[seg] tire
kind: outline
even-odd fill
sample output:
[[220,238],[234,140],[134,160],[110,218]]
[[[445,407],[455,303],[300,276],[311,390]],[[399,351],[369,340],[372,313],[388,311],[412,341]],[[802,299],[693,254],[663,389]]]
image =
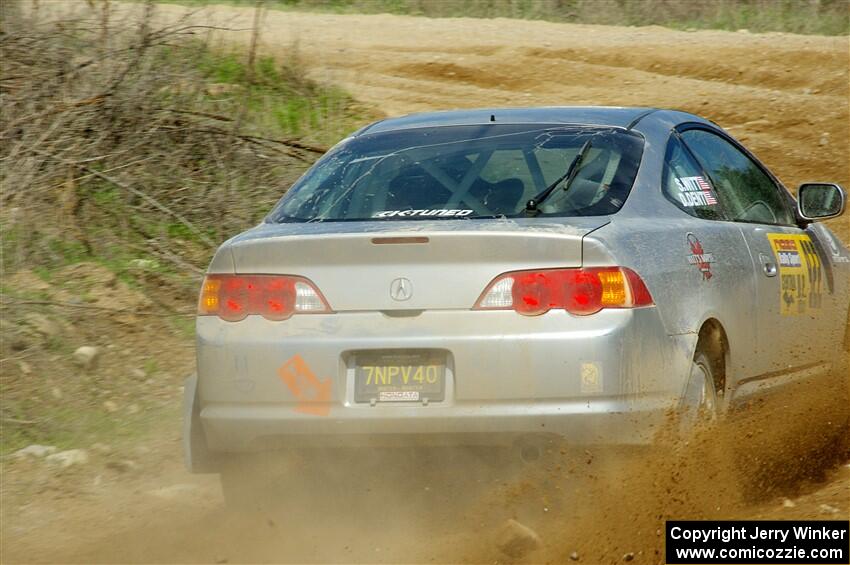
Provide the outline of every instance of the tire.
[[[741,466],[735,434],[730,432],[734,425],[726,416],[723,392],[718,390],[718,366],[704,349],[698,348],[694,355],[686,389],[680,402],[678,440],[674,452],[683,474],[684,482],[693,481],[696,500],[703,504],[714,503],[715,499],[734,504],[741,500],[748,487],[742,479],[746,474],[746,468]],[[705,493],[708,487],[710,494]]]
[[836,365],[834,378],[836,389],[836,394],[840,399],[840,405],[844,408],[842,416],[845,420],[845,427],[844,432],[837,443],[837,448],[840,453],[843,453],[845,458],[850,458],[850,310],[848,310],[847,320],[845,327],[845,333],[839,359]]
[[691,370],[686,387],[679,406],[679,434],[687,437],[703,429],[713,427],[717,422],[720,412],[720,405],[715,384],[716,380],[714,366],[707,354],[701,350],[697,350],[692,361]]
[[847,318],[845,326],[845,331],[842,355],[842,359],[839,360],[838,369],[838,374],[844,378],[840,380],[839,385],[844,387],[842,389],[848,400],[850,400],[850,310],[848,310]]

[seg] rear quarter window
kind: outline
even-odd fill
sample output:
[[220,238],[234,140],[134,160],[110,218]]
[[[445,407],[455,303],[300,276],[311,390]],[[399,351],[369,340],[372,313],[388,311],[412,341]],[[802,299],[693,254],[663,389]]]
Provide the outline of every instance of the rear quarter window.
[[673,134],[668,142],[663,169],[662,189],[667,199],[679,208],[690,215],[703,219],[712,220],[723,220],[727,218],[711,180],[681,142],[677,135]]
[[749,223],[760,223],[772,225],[794,225],[794,217],[780,188],[759,165],[729,141],[715,133],[701,129],[688,129],[680,134],[683,141],[710,177],[726,210],[730,220]]

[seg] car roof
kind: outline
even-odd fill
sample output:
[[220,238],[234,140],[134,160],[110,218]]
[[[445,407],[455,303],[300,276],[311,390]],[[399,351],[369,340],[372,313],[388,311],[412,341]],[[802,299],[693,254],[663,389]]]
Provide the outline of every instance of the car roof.
[[547,124],[562,123],[622,127],[627,128],[631,126],[643,117],[656,112],[656,108],[642,107],[563,106],[558,107],[502,108],[460,110],[420,113],[378,121],[359,130],[355,135],[424,127],[459,125],[474,125],[494,123],[512,124],[533,123]]

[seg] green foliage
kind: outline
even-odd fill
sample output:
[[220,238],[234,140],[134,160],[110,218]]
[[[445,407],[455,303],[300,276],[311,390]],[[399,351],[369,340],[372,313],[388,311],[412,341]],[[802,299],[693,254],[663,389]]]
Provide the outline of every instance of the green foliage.
[[99,206],[112,206],[118,204],[121,195],[118,189],[111,185],[103,183],[104,184],[93,187],[91,193],[92,200]]
[[[386,13],[435,17],[479,17],[484,18],[503,17],[589,24],[618,25],[659,25],[680,29],[717,29],[732,30],[745,29],[758,32],[776,31],[803,34],[850,35],[850,6],[846,0],[711,0],[707,1],[665,0],[265,0],[268,6],[279,9],[319,11],[342,13]],[[225,3],[240,5],[255,5],[255,0],[185,0],[179,3],[198,5]]]
[[61,264],[71,264],[81,262],[89,258],[89,254],[82,243],[70,240],[56,238],[46,240],[48,248]]
[[183,224],[179,223],[169,223],[166,228],[168,235],[173,238],[186,240],[191,239],[196,239],[196,233]]
[[59,353],[68,354],[72,351],[71,347],[58,336],[48,336],[45,338],[46,344],[46,349],[54,353]]
[[195,316],[183,316],[175,315],[170,320],[171,324],[180,334],[182,336],[188,340],[194,339],[195,335]]
[[199,63],[199,67],[206,77],[211,79],[215,82],[222,83],[237,84],[245,80],[246,74],[245,67],[235,54],[231,54],[215,55],[208,51],[204,51],[205,55]]
[[150,376],[155,374],[159,371],[159,367],[157,361],[152,358],[148,358],[144,363],[144,371]]
[[[110,29],[111,56],[103,57],[99,34],[92,34],[86,20],[68,20],[56,25],[39,25],[21,10],[3,13],[3,70],[16,84],[3,92],[0,156],[0,187],[4,204],[0,208],[0,292],[5,295],[0,314],[0,353],[4,359],[3,432],[0,436],[0,455],[35,442],[73,449],[101,441],[113,444],[131,440],[151,426],[178,418],[173,398],[164,409],[161,392],[173,392],[173,359],[165,355],[142,365],[155,382],[130,377],[128,367],[83,371],[71,364],[71,354],[82,343],[117,342],[132,320],[111,312],[85,308],[105,286],[114,287],[111,276],[88,280],[67,266],[85,262],[103,266],[135,291],[146,292],[154,305],[138,325],[147,332],[171,328],[176,338],[194,338],[194,308],[200,276],[219,242],[257,223],[320,152],[373,117],[361,114],[347,93],[307,80],[294,46],[283,60],[259,56],[252,66],[245,51],[220,51],[181,33],[157,30],[151,22],[148,48],[138,49],[139,30],[116,18]],[[60,334],[45,336],[32,334],[16,316],[48,308],[72,322]],[[34,271],[49,291],[12,276]],[[28,360],[35,366],[32,373],[15,370],[14,362]],[[115,399],[121,411],[106,411],[102,402]],[[50,301],[50,305],[30,304],[21,310],[20,301]],[[112,328],[113,336],[90,328]],[[130,397],[140,410],[127,410]],[[114,297],[122,302],[125,288]]]
[[47,268],[42,266],[38,266],[33,269],[36,275],[42,280],[49,283],[53,279],[53,275],[51,271]]
[[[217,50],[195,39],[177,39],[148,49],[141,63],[129,56],[111,58],[96,65],[84,66],[72,77],[62,72],[69,56],[98,60],[98,40],[69,26],[62,35],[44,28],[35,53],[26,43],[32,27],[25,21],[10,20],[7,62],[29,81],[20,84],[4,103],[5,114],[36,116],[15,134],[16,143],[2,145],[0,159],[12,155],[40,156],[0,170],[0,187],[16,193],[11,205],[0,211],[0,271],[41,268],[46,275],[66,265],[90,260],[103,264],[131,286],[144,285],[146,278],[129,265],[136,259],[159,259],[154,273],[182,286],[195,286],[186,273],[206,266],[217,243],[259,222],[286,189],[321,152],[293,148],[288,142],[293,138],[312,147],[328,147],[373,117],[361,111],[344,91],[307,80],[294,45],[282,60],[260,55],[253,62],[245,50]],[[112,88],[109,104],[69,105],[65,100],[89,100]],[[116,35],[114,39],[132,41],[135,35]]]
[[[208,97],[211,102],[230,107],[236,101],[247,110],[250,123],[267,135],[304,137],[329,145],[349,133],[355,120],[362,118],[352,108],[352,101],[348,95],[337,88],[313,83],[304,78],[297,60],[297,51],[288,61],[281,63],[272,57],[264,56],[258,58],[252,70],[248,68],[245,54],[204,51],[197,65],[208,81],[216,84],[217,88],[208,90]],[[223,88],[217,85],[229,85],[233,88]]]
[[[59,450],[78,448],[98,442],[104,442],[114,446],[133,443],[148,434],[150,429],[157,426],[162,422],[172,422],[179,418],[178,405],[160,406],[142,403],[142,410],[135,414],[120,413],[110,414],[100,407],[82,410],[63,401],[47,400],[49,393],[45,391],[44,398],[35,397],[6,406],[13,417],[20,415],[22,420],[27,421],[24,417],[28,414],[44,414],[33,424],[17,425],[13,422],[4,426],[3,434],[0,434],[0,455],[6,455],[30,444],[36,443],[56,446]],[[48,413],[44,408],[46,404],[50,405]]]

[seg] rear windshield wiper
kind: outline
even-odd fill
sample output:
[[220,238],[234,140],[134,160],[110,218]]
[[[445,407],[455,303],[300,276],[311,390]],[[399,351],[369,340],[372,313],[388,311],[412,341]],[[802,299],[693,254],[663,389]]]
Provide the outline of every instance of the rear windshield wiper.
[[315,220],[308,218],[304,218],[282,215],[280,215],[265,221],[267,222],[280,223],[308,223]]
[[589,138],[581,148],[568,167],[564,175],[560,177],[545,189],[527,202],[525,210],[526,215],[533,216],[539,214],[539,207],[556,189],[564,181],[563,191],[567,191],[572,183],[581,167],[582,162],[592,147],[592,142]]

